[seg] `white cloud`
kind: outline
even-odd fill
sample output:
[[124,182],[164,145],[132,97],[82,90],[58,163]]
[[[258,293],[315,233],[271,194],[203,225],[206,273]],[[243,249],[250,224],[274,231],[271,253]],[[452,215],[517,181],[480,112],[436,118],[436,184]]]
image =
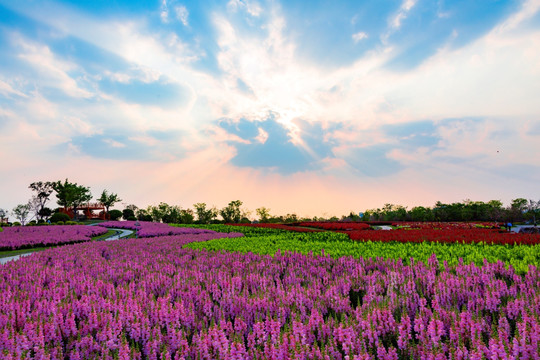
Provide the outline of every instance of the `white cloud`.
[[102,141],[106,144],[114,148],[122,148],[126,147],[126,145],[122,143],[112,139],[103,139]]
[[175,6],[175,8],[176,18],[185,26],[189,26],[188,19],[189,13],[187,9],[184,5],[179,5],[181,6]]
[[260,16],[262,9],[260,5],[256,2],[247,0],[231,0],[227,3],[227,7],[231,12],[235,12],[239,9],[240,9],[244,10],[251,15],[251,16],[256,17]]
[[258,134],[256,138],[255,138],[259,143],[264,144],[267,140],[269,135],[264,129],[260,128],[258,130]]
[[359,32],[352,35],[352,40],[353,38],[354,42],[358,42],[364,39],[368,38],[368,37],[367,33],[363,32]]
[[81,71],[76,64],[59,59],[55,56],[48,46],[32,42],[19,34],[13,34],[12,39],[16,44],[20,50],[18,58],[23,60],[29,64],[36,70],[39,80],[40,85],[44,85],[61,89],[66,95],[81,98],[88,98],[94,96],[91,92],[80,87],[78,81],[68,74],[71,72]]
[[516,13],[511,15],[508,19],[495,28],[494,32],[498,33],[502,33],[507,32],[516,28],[522,23],[527,20],[533,17],[540,9],[540,0],[526,0],[523,4],[521,9]]
[[410,11],[415,5],[417,1],[418,0],[404,0],[401,5],[396,15],[392,18],[390,22],[390,26],[395,29],[397,29],[401,27],[401,23],[407,16]]
[[16,95],[22,97],[27,97],[27,95],[20,91],[15,89],[9,84],[8,83],[1,80],[0,81],[0,94],[1,94],[7,97],[11,97],[11,95]]

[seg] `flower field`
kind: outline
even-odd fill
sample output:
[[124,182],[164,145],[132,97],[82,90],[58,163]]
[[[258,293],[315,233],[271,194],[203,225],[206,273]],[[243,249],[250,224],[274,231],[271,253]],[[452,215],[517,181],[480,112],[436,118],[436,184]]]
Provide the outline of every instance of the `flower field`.
[[[183,228],[173,227],[163,223],[148,222],[142,221],[138,222],[132,221],[108,221],[99,224],[103,227],[137,230],[138,228],[138,237],[150,237],[174,235],[196,234],[203,233],[213,233],[213,231],[205,229]],[[139,226],[135,226],[137,222]]]
[[[342,232],[297,232],[271,227],[209,225],[174,227],[141,223],[140,229],[155,229],[153,237],[105,242],[91,242],[55,248],[0,266],[0,359],[358,359],[539,359],[540,352],[540,245],[443,242],[354,241]],[[415,233],[422,230],[385,231],[359,230],[374,233]],[[105,223],[112,227],[134,226],[127,222]],[[162,232],[178,234],[159,237]]]
[[[200,234],[123,240],[105,243],[89,243],[57,248],[0,267],[0,285],[3,296],[0,301],[0,347],[3,358],[106,359],[448,359],[533,359],[538,357],[540,334],[540,272],[534,266],[523,276],[499,262],[480,266],[460,264],[443,269],[434,255],[426,263],[344,257],[314,256],[280,251],[272,256],[249,253],[205,251],[181,248],[186,244],[202,244],[212,237],[223,237],[227,234],[198,233]],[[322,236],[323,233],[299,234],[299,236]]]
[[6,227],[0,234],[0,250],[11,250],[28,248],[75,243],[79,242],[90,241],[92,237],[104,234],[108,231],[106,228],[98,226],[59,225],[52,226],[15,227]]

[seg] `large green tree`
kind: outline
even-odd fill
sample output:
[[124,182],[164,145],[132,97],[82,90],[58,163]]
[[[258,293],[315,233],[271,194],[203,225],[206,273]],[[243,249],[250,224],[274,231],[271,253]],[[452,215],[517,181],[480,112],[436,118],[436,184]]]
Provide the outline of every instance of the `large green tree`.
[[105,207],[106,211],[106,213],[109,213],[109,208],[115,204],[122,201],[118,196],[118,195],[114,193],[109,193],[105,188],[101,194],[101,195],[97,200]]
[[92,196],[89,188],[78,184],[69,182],[67,178],[63,183],[60,181],[53,183],[53,188],[56,192],[57,202],[58,205],[67,208],[72,206],[75,218],[77,220],[77,211],[80,206],[84,204],[89,202],[92,198]]

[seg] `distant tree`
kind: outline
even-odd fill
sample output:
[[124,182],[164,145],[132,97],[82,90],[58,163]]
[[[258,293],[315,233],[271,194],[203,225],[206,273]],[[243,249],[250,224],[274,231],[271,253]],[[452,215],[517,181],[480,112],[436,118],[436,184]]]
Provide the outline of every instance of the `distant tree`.
[[122,217],[125,219],[123,220],[128,220],[130,218],[135,217],[135,212],[131,209],[125,208],[127,209],[122,210]]
[[64,222],[69,221],[71,220],[69,216],[68,215],[64,213],[56,212],[49,219],[51,223]]
[[5,221],[7,224],[8,218],[8,212],[5,210],[0,208],[0,223],[4,223]]
[[207,209],[205,203],[197,203],[193,205],[193,206],[197,215],[197,222],[203,224],[208,224],[218,216],[218,212],[216,208],[214,207]]
[[489,220],[494,221],[500,221],[502,217],[504,211],[502,202],[499,200],[491,200],[487,202],[488,208],[488,214]]
[[49,207],[44,207],[44,208],[40,210],[39,214],[40,216],[40,220],[43,221],[43,219],[46,219],[50,217],[53,213],[52,209],[48,208]]
[[43,219],[43,215],[41,215],[48,201],[50,196],[54,192],[53,182],[47,182],[37,181],[39,182],[34,182],[29,185],[29,188],[35,193],[32,199],[33,206],[32,207],[36,214],[36,218]]
[[12,214],[16,219],[20,221],[20,223],[24,226],[27,220],[30,213],[30,205],[28,204],[19,204],[12,210]]
[[259,222],[264,223],[268,223],[270,218],[271,218],[270,211],[270,209],[265,207],[261,207],[256,209],[256,212],[259,217]]
[[536,225],[536,217],[537,215],[540,211],[540,199],[539,201],[529,200],[528,204],[527,205],[527,215],[528,213],[531,218],[532,216],[533,224]]
[[192,224],[194,221],[194,214],[193,210],[189,209],[183,209],[181,210],[180,211],[180,223],[185,224]]
[[242,213],[240,208],[242,204],[242,201],[238,200],[234,200],[236,201],[231,201],[228,205],[219,211],[219,213],[223,219],[225,223],[239,223],[242,218]]
[[298,222],[298,218],[297,214],[293,213],[292,214],[288,214],[283,218],[283,222],[288,223]]
[[114,221],[120,219],[122,216],[122,212],[119,210],[110,210],[112,211],[108,212],[109,218]]
[[162,213],[161,218],[161,220],[165,223],[182,223],[181,214],[182,216],[182,210],[180,206],[165,204],[167,203],[160,203],[160,208]]
[[151,215],[148,213],[148,209],[137,209],[136,214],[137,219],[140,221],[151,221],[153,220]]
[[117,194],[113,193],[108,194],[107,190],[103,190],[100,197],[97,200],[105,207],[106,213],[109,213],[109,208],[114,205],[114,204],[122,201],[118,196]]
[[508,210],[510,217],[510,218],[513,222],[517,221],[521,221],[524,220],[524,215],[522,215],[526,212],[528,203],[527,199],[523,198],[516,198],[511,201],[511,204],[509,209]]
[[53,183],[53,188],[56,193],[57,201],[58,205],[65,207],[65,208],[72,207],[74,214],[76,220],[77,218],[77,210],[82,204],[87,203],[92,199],[92,196],[89,188],[75,183],[70,183],[67,178],[63,183],[60,181]]
[[41,203],[37,196],[33,196],[28,202],[30,213],[32,213],[34,218],[36,219],[40,219],[41,221],[40,211],[42,210],[41,205]]
[[427,221],[431,220],[431,209],[421,206],[415,206],[409,211],[409,215],[410,215],[412,221]]

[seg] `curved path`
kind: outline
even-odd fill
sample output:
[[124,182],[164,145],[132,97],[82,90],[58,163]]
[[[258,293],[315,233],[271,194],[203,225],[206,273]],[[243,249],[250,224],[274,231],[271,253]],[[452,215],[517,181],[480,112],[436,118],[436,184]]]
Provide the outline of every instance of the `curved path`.
[[[135,231],[131,230],[111,228],[108,230],[115,230],[115,234],[112,235],[104,239],[98,241],[109,241],[116,240],[130,235]],[[14,261],[24,256],[32,255],[35,252],[27,252],[29,253],[25,253],[13,256],[6,257],[0,258],[0,264],[4,264],[10,261]]]

